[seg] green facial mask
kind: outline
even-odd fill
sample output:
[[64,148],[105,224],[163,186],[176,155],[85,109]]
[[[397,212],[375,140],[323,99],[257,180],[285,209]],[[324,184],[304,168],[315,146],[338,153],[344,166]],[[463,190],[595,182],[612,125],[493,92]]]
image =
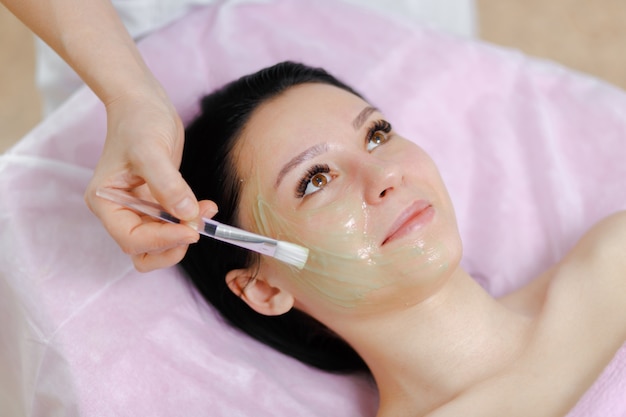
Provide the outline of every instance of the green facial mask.
[[411,289],[416,288],[418,277],[422,282],[430,277],[438,277],[447,266],[446,246],[432,236],[424,235],[402,245],[394,245],[393,249],[385,248],[381,250],[380,243],[366,233],[368,222],[372,221],[366,204],[346,198],[316,209],[296,211],[279,210],[258,194],[252,215],[258,228],[258,233],[298,244],[308,248],[311,252],[303,270],[281,264],[281,268],[289,268],[295,284],[304,291],[330,306],[344,310],[358,308],[364,311],[380,309],[382,297],[391,297],[392,303],[406,305],[415,301],[415,294]]

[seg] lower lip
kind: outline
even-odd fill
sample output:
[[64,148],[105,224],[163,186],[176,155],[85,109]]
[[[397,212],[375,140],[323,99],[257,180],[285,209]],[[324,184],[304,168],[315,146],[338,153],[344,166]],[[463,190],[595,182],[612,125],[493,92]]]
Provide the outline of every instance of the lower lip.
[[403,224],[401,228],[388,237],[383,244],[387,244],[394,240],[396,240],[422,227],[433,219],[435,212],[432,206],[429,206],[424,209],[420,211],[410,218]]

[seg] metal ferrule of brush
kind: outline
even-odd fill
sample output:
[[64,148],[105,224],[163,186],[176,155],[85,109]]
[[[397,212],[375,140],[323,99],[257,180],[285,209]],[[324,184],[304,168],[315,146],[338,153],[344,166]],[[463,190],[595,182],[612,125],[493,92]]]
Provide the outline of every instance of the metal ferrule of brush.
[[226,225],[220,224],[212,224],[206,223],[205,227],[205,231],[210,234],[216,239],[255,251],[270,256],[274,256],[278,242],[276,240],[259,235]]

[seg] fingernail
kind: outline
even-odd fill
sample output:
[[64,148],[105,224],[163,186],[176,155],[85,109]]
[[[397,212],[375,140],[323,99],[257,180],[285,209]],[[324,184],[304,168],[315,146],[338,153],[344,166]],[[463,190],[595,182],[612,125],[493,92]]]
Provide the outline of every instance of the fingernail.
[[197,217],[197,207],[193,204],[193,200],[187,197],[176,205],[175,208],[177,216],[185,219],[189,219]]
[[210,210],[206,210],[203,214],[203,216],[207,216],[212,217],[214,216],[218,213],[218,209],[208,209]]
[[191,239],[184,239],[177,242],[177,246],[186,246],[191,245],[197,243],[198,240],[196,238],[195,240]]
[[182,242],[183,245],[188,245],[196,243],[199,239],[199,235],[198,235],[195,237],[187,239]]

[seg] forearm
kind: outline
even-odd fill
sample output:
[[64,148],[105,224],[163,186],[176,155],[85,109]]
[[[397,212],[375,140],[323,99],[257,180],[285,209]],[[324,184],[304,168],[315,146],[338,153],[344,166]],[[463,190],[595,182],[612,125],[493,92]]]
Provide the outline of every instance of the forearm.
[[156,83],[140,55],[134,43],[109,0],[0,0],[13,13],[37,35],[48,44],[67,62],[106,105],[114,101],[120,96],[137,91],[154,91]]

